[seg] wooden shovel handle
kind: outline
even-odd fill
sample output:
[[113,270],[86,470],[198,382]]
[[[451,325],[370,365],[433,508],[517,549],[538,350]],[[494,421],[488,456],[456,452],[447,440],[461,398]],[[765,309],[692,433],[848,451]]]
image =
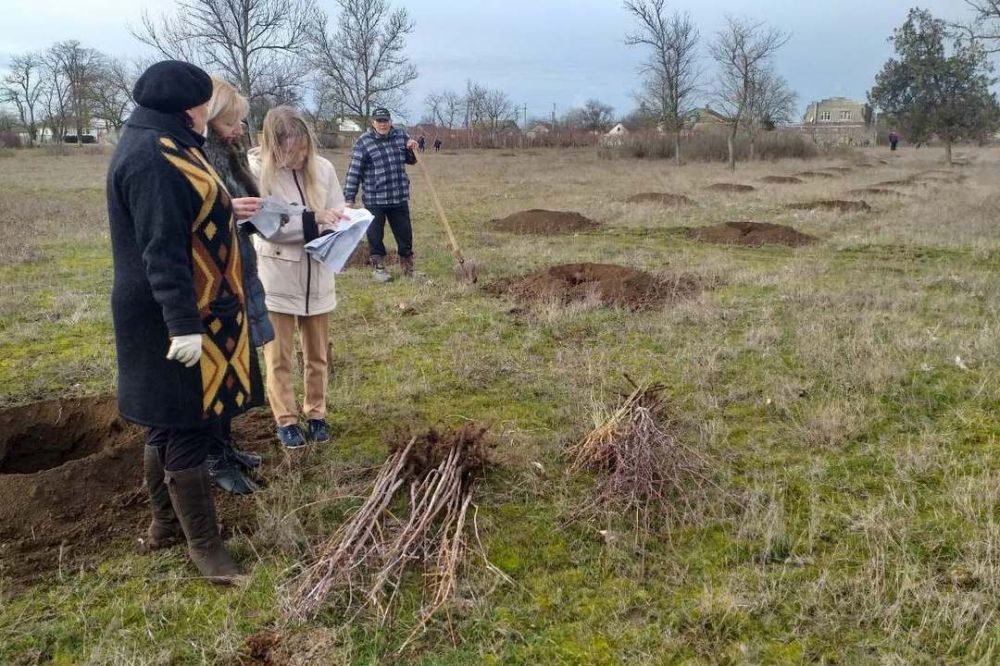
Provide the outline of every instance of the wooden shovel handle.
[[431,193],[433,202],[439,217],[446,231],[456,259],[460,263],[464,263],[464,259],[453,231],[439,198],[428,168],[426,166],[424,160],[417,158],[417,162],[423,173]]

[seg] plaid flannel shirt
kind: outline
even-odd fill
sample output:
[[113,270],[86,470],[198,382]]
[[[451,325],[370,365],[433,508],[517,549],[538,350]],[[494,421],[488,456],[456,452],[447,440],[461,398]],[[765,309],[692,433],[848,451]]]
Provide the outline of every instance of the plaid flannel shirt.
[[387,136],[380,136],[371,128],[356,141],[347,173],[344,190],[345,200],[349,203],[355,203],[359,187],[363,188],[363,202],[365,206],[391,206],[405,203],[409,200],[410,190],[410,182],[405,170],[405,164],[415,164],[415,156],[405,147],[410,138],[405,132],[397,128],[392,128]]

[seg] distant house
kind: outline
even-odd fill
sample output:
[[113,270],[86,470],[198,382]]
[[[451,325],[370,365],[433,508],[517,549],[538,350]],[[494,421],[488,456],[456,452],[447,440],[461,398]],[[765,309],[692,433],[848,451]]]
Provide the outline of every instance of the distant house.
[[609,145],[613,145],[620,144],[625,137],[630,133],[623,123],[617,123],[614,127],[602,136],[600,140],[602,144]]
[[843,97],[833,97],[814,102],[808,106],[802,124],[811,125],[867,125],[871,118],[871,109],[868,105]]
[[364,131],[361,124],[355,118],[345,116],[335,119],[334,123],[335,131],[343,133],[359,133]]
[[808,106],[800,130],[810,135],[819,144],[867,145],[872,140],[872,110],[869,105],[844,97],[833,97],[814,102]]
[[530,141],[540,137],[543,137],[551,132],[553,127],[548,123],[537,123],[526,131],[525,135]]
[[685,128],[693,132],[713,131],[725,129],[731,124],[730,119],[721,113],[712,109],[709,105],[701,108],[695,109],[688,113],[685,118]]

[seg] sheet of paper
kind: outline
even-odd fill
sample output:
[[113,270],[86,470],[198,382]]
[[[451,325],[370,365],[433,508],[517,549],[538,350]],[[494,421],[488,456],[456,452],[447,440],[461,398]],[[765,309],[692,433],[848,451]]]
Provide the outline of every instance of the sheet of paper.
[[262,201],[260,211],[250,219],[238,221],[237,225],[241,230],[245,224],[251,224],[262,237],[269,240],[281,227],[281,220],[282,216],[302,215],[304,208],[301,204],[286,203],[274,197],[267,197]]
[[341,272],[367,230],[374,217],[367,209],[346,209],[345,213],[350,219],[338,223],[333,232],[322,236],[305,245],[305,250],[312,257],[333,269],[337,273]]

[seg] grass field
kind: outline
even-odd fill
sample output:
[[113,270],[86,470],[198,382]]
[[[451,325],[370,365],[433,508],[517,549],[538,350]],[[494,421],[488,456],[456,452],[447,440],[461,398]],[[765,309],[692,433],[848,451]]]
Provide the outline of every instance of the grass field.
[[[905,195],[867,195],[871,213],[790,211],[788,203],[847,198],[846,191],[941,168],[941,151],[863,152],[826,159],[741,165],[734,176],[722,166],[600,159],[589,151],[486,152],[428,155],[438,188],[466,252],[484,268],[481,283],[562,263],[592,261],[696,278],[705,289],[697,296],[646,313],[585,305],[519,304],[452,281],[450,258],[420,174],[413,173],[417,263],[431,282],[375,285],[358,269],[338,277],[339,307],[332,320],[333,362],[330,391],[335,443],[290,461],[274,446],[267,452],[272,482],[230,545],[253,574],[247,588],[223,592],[196,581],[181,549],[142,557],[126,542],[110,542],[99,567],[53,571],[28,589],[17,588],[0,567],[0,664],[185,664],[238,662],[248,637],[271,625],[283,603],[283,583],[312,543],[333,532],[356,501],[357,486],[386,455],[380,435],[394,426],[455,426],[470,418],[492,424],[499,463],[477,490],[477,527],[486,556],[510,581],[491,573],[472,549],[456,601],[398,656],[419,599],[419,574],[409,579],[394,627],[379,629],[370,617],[326,612],[315,622],[285,630],[294,664],[997,663],[1000,659],[1000,316],[1000,150],[966,148],[963,165],[893,188]],[[103,191],[107,156],[17,153],[0,161],[0,407],[56,397],[114,392],[115,363],[108,304],[112,271]],[[593,479],[570,473],[561,452],[595,426],[594,417],[625,385],[624,376],[666,383],[672,424],[685,443],[710,455],[726,498],[640,541],[626,518],[587,521],[575,510],[588,499]],[[737,220],[783,223],[822,240],[805,248],[722,246],[696,242],[677,230]],[[530,207],[576,211],[604,225],[577,235],[519,236],[491,231],[489,221]],[[696,205],[676,208],[623,202],[641,191],[687,194]],[[798,184],[765,184],[760,177],[848,167]],[[754,193],[721,193],[703,189],[717,181],[754,185]],[[339,173],[347,156],[333,154]]]

